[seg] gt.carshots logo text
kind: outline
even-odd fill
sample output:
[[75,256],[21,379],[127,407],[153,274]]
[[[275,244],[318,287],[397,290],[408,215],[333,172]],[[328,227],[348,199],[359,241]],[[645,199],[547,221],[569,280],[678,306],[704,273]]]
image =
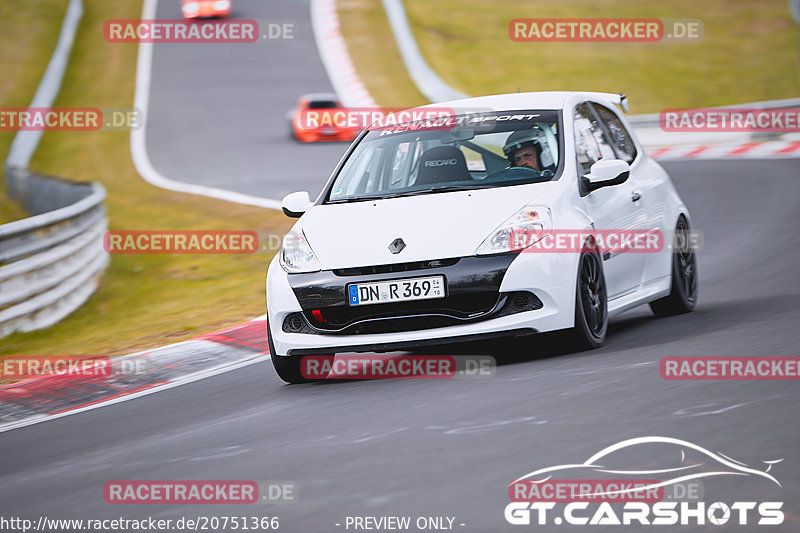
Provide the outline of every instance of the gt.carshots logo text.
[[[740,488],[746,484],[762,497],[781,484],[768,472],[783,459],[764,461],[765,470],[758,470],[720,453],[715,453],[687,441],[672,438],[652,436],[630,439],[607,447],[582,462],[542,468],[531,472],[511,482],[508,486],[509,503],[504,510],[504,520],[513,525],[538,526],[551,524],[588,525],[714,525],[737,524],[778,525],[784,522],[783,501],[745,499],[733,501],[704,501],[706,494],[698,488],[700,480],[718,476],[734,476]],[[635,457],[644,464],[628,464]],[[602,478],[610,475],[613,479]]]

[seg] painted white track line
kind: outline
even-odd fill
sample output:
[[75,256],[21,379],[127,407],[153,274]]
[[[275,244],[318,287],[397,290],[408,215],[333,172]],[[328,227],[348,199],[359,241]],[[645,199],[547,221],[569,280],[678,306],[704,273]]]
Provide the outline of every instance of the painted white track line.
[[377,103],[363,84],[352,62],[344,39],[341,34],[336,4],[336,0],[311,0],[311,17],[313,32],[316,44],[325,69],[337,95],[344,106],[349,107],[376,107]]
[[[68,64],[75,36],[84,11],[82,0],[70,0],[61,28],[57,44],[31,103],[28,108],[47,108],[51,107],[60,90],[66,68]],[[42,130],[17,131],[12,141],[6,161],[6,167],[27,169],[31,159],[44,133]]]
[[[314,30],[321,56],[329,58],[326,66],[332,79],[335,78],[343,89],[349,91],[348,105],[372,106],[376,105],[355,72],[342,37],[338,30],[338,19],[336,15],[335,2],[328,0],[321,2],[314,0],[316,6]],[[281,209],[279,200],[267,199],[206,186],[188,184],[172,180],[160,174],[152,165],[146,152],[146,119],[142,128],[131,132],[131,153],[138,172],[148,183],[164,189],[200,195],[247,205],[276,209]],[[221,374],[271,359],[269,354],[255,354],[245,360],[228,362],[179,377],[173,381],[104,401],[55,414],[40,414],[0,426],[1,433],[128,401]],[[149,100],[153,47],[152,43],[140,43],[139,48],[134,106],[147,116]],[[158,0],[144,0],[142,19],[155,19]],[[191,346],[193,339],[147,351],[157,358],[159,350],[173,350],[182,346]],[[122,359],[138,357],[142,353],[134,353],[122,357]],[[263,315],[252,320],[261,321],[267,318]]]
[[25,419],[21,421],[0,426],[0,433],[29,426],[104,407],[120,403],[166,390],[248,366],[264,361],[270,360],[270,355],[257,354],[254,358],[231,364],[225,364],[182,377],[180,379],[144,390],[121,396],[94,404],[56,414],[43,414]]
[[[138,56],[134,108],[142,112],[144,119],[142,127],[131,131],[130,144],[131,152],[135,167],[144,180],[153,185],[164,189],[209,197],[241,204],[273,209],[281,209],[281,204],[279,200],[264,198],[202,185],[189,184],[169,179],[158,172],[153,166],[148,156],[146,148],[146,129],[150,90],[153,43],[140,43]],[[155,19],[158,0],[145,0],[143,6],[142,19]]]
[[451,87],[428,65],[418,47],[412,32],[401,0],[383,0],[383,5],[393,33],[397,47],[403,60],[406,70],[420,92],[433,103],[466,98],[469,96]]

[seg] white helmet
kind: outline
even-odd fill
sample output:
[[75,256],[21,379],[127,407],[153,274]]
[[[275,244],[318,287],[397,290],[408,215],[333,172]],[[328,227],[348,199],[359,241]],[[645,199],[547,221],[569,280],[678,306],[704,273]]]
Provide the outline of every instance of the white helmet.
[[525,130],[518,130],[511,133],[507,139],[503,149],[504,154],[508,157],[511,158],[514,152],[521,148],[523,144],[530,143],[539,144],[539,140],[544,133],[537,127]]

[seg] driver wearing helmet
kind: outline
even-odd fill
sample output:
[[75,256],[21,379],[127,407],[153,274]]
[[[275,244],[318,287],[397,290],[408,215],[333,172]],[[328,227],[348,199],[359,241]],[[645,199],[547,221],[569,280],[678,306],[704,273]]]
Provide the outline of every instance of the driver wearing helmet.
[[540,136],[540,132],[535,129],[521,130],[512,132],[507,139],[503,149],[503,151],[508,159],[511,167],[525,167],[537,170],[542,170],[539,161],[539,156],[541,149],[538,140]]

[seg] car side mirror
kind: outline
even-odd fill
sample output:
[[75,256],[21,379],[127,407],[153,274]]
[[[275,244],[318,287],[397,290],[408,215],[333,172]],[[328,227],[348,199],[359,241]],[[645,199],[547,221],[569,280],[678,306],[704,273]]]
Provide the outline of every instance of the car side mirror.
[[590,173],[582,177],[582,181],[586,190],[590,192],[604,187],[622,184],[628,179],[630,172],[630,165],[625,161],[618,159],[606,159],[595,162],[590,169]]
[[301,191],[288,194],[282,200],[281,204],[283,213],[287,216],[293,218],[300,218],[312,205],[308,191]]

